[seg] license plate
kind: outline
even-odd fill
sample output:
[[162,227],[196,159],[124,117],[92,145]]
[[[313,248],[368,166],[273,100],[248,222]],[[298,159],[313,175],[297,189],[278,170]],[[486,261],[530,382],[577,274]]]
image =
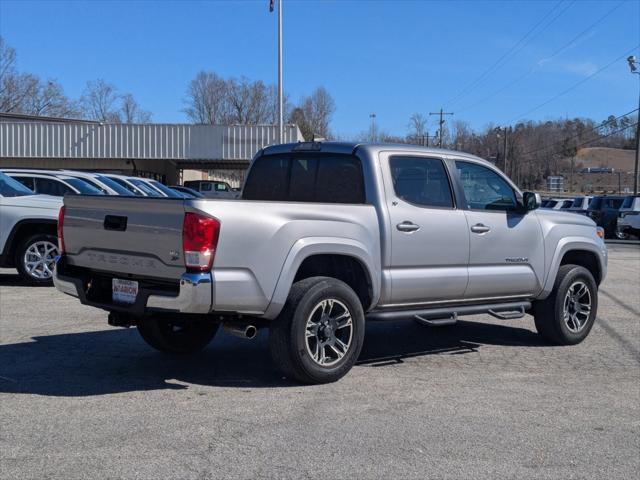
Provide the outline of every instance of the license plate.
[[136,281],[113,278],[112,281],[112,300],[117,303],[130,304],[135,303],[138,292],[138,282]]

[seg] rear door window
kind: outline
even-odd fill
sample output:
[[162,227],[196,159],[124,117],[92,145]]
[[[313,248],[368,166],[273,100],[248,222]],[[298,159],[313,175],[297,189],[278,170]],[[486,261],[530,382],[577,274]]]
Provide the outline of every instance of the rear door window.
[[394,189],[397,196],[407,202],[418,206],[429,207],[453,208],[453,197],[449,180],[442,160],[433,158],[402,156],[392,156],[389,161]]

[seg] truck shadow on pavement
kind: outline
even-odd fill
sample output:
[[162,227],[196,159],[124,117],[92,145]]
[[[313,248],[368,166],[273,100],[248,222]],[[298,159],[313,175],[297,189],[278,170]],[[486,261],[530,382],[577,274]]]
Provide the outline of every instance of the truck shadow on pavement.
[[[282,377],[269,357],[266,331],[261,331],[255,340],[249,341],[230,336],[221,331],[209,347],[199,354],[188,356],[168,356],[155,352],[141,340],[135,328],[130,328],[34,337],[30,342],[0,345],[0,393],[15,393],[57,396],[88,396],[114,393],[166,389],[188,389],[190,384],[232,388],[264,388],[300,386]],[[402,363],[403,359],[427,355],[474,354],[485,344],[511,346],[542,346],[538,336],[530,330],[504,325],[473,322],[461,322],[454,327],[432,329],[409,321],[369,322],[363,350],[357,363],[364,368]]]

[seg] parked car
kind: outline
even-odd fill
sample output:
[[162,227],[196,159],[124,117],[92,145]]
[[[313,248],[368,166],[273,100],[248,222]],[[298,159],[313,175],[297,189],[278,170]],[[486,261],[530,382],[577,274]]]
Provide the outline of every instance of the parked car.
[[551,199],[547,199],[542,201],[541,208],[547,209],[560,210],[565,210],[570,208],[573,203],[573,199],[557,198],[553,198]]
[[176,191],[166,186],[160,182],[154,179],[142,178],[136,178],[136,180],[144,182],[163,196],[173,198],[186,198],[183,194]]
[[183,186],[171,186],[172,189],[185,194],[186,195],[190,195],[190,198],[204,198],[203,194],[191,188]]
[[134,194],[113,180],[99,173],[70,170],[62,170],[61,172],[71,176],[83,179],[102,191],[107,195],[130,196]]
[[33,285],[51,284],[55,258],[58,254],[58,248],[56,230],[58,215],[62,205],[62,200],[56,197],[36,194],[21,183],[0,171],[0,267],[7,268],[16,268],[21,278],[26,282]]
[[618,212],[625,198],[618,196],[594,196],[590,202],[587,211],[587,216],[594,220],[596,224],[604,229],[607,238],[614,238],[617,227]]
[[82,171],[59,169],[50,169],[6,168],[1,171],[10,174],[41,174],[53,176],[58,176],[79,178],[92,185],[106,195],[112,195],[131,196],[131,193],[112,180],[98,173]]
[[203,194],[207,198],[223,198],[230,199],[239,197],[240,193],[239,191],[234,191],[227,182],[211,180],[198,180],[194,181],[185,181],[184,186],[195,190]]
[[42,173],[24,172],[5,170],[5,173],[36,193],[61,197],[68,194],[73,195],[81,194],[86,195],[105,195],[102,191],[83,179],[57,172],[53,173]]
[[640,196],[626,196],[619,210],[617,222],[616,237],[620,239],[628,239],[630,234],[640,238]]
[[586,215],[587,210],[590,202],[593,197],[591,196],[579,196],[574,199],[572,204],[568,211],[575,213],[584,214]]
[[110,325],[136,327],[147,344],[163,352],[191,353],[206,347],[220,326],[237,335],[251,339],[259,327],[268,327],[271,354],[287,377],[310,383],[332,382],[344,376],[356,362],[363,343],[365,318],[384,320],[411,318],[427,326],[451,325],[462,315],[487,313],[504,320],[534,315],[537,331],[548,341],[564,345],[580,343],[588,334],[596,318],[598,286],[607,273],[607,253],[602,232],[591,219],[563,212],[539,209],[540,195],[521,191],[494,165],[471,155],[416,146],[311,142],[270,146],[258,152],[250,167],[241,200],[197,199],[117,199],[110,197],[66,197],[60,229],[65,248],[56,266],[55,285],[60,291],[78,298],[84,304],[108,310]]

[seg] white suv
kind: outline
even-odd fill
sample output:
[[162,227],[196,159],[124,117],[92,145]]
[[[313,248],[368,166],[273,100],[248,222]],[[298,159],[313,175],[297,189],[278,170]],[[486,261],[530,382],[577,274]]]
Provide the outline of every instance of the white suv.
[[640,196],[626,196],[618,213],[616,236],[621,239],[626,239],[631,234],[636,236],[640,236]]
[[55,258],[58,254],[57,233],[57,221],[60,209],[63,203],[61,198],[47,195],[37,195],[19,182],[0,172],[0,267],[11,268],[16,268],[24,281],[32,285],[47,285],[52,284],[52,280]]

